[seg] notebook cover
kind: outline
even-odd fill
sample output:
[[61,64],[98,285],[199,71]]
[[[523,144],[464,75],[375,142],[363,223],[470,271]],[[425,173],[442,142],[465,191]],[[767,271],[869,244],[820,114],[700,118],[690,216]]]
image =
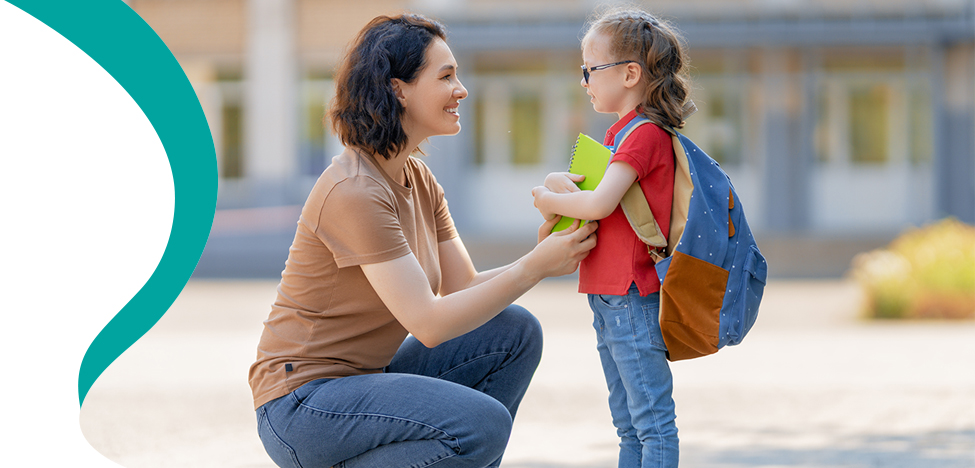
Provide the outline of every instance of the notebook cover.
[[[569,168],[570,173],[586,175],[585,181],[575,184],[582,190],[594,190],[601,180],[612,156],[612,152],[606,147],[585,134],[580,133],[572,150]],[[553,229],[553,233],[570,227],[575,219],[563,216]]]

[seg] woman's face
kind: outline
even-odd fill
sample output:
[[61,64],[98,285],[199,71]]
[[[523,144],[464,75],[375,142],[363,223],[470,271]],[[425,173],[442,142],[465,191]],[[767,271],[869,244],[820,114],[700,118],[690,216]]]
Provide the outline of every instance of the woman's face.
[[425,66],[411,84],[394,79],[394,86],[399,88],[400,101],[405,107],[403,126],[411,141],[418,142],[435,135],[452,135],[460,132],[459,113],[459,101],[467,97],[468,93],[457,76],[457,64],[448,46],[443,40],[436,38],[427,48]]

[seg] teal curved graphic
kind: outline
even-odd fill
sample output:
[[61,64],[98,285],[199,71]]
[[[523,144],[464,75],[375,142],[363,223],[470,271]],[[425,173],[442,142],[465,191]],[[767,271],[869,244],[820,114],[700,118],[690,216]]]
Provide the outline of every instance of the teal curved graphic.
[[140,107],[155,129],[169,159],[175,190],[175,210],[169,242],[159,263],[149,280],[93,340],[81,363],[78,380],[79,404],[83,403],[90,388],[107,367],[157,322],[173,303],[196,267],[210,232],[216,203],[216,158],[211,134],[197,97],[176,59],[158,36],[139,16],[120,0],[7,0],[12,4],[44,23],[73,43],[94,60],[120,84]]

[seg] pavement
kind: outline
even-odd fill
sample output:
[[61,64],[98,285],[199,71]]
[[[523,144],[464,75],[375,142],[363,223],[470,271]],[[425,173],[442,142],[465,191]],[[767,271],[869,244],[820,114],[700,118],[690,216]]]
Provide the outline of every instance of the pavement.
[[[769,281],[757,324],[741,345],[724,349],[714,356],[673,363],[682,468],[818,467],[975,468],[975,322],[928,322],[868,321],[858,318],[861,295],[855,284],[843,279]],[[246,374],[277,286],[274,280],[193,280],[158,324],[108,368],[92,388],[81,411],[80,423],[86,438],[101,454],[125,467],[199,467],[274,468],[258,440]],[[546,280],[516,302],[536,313],[545,331],[545,354],[516,419],[503,468],[615,468],[617,442],[606,401],[607,393],[596,353],[590,310],[572,279]]]

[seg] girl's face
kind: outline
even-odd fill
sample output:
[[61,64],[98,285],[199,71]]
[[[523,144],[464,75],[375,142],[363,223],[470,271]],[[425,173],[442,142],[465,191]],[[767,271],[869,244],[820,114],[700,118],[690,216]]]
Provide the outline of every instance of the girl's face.
[[459,102],[469,94],[457,77],[457,64],[449,48],[443,40],[437,38],[431,43],[426,52],[426,63],[414,81],[410,84],[394,79],[394,86],[399,88],[400,101],[405,107],[403,126],[411,141],[418,143],[430,136],[441,135],[452,135],[460,132],[459,113]]
[[[596,112],[605,113],[616,113],[621,118],[632,110],[636,108],[640,101],[638,97],[634,100],[634,87],[626,85],[626,75],[629,64],[622,64],[590,72],[588,84],[584,78],[579,83],[586,89]],[[613,63],[620,61],[609,54],[610,39],[607,35],[600,33],[593,33],[587,37],[583,51],[583,59],[585,67],[590,68]]]

